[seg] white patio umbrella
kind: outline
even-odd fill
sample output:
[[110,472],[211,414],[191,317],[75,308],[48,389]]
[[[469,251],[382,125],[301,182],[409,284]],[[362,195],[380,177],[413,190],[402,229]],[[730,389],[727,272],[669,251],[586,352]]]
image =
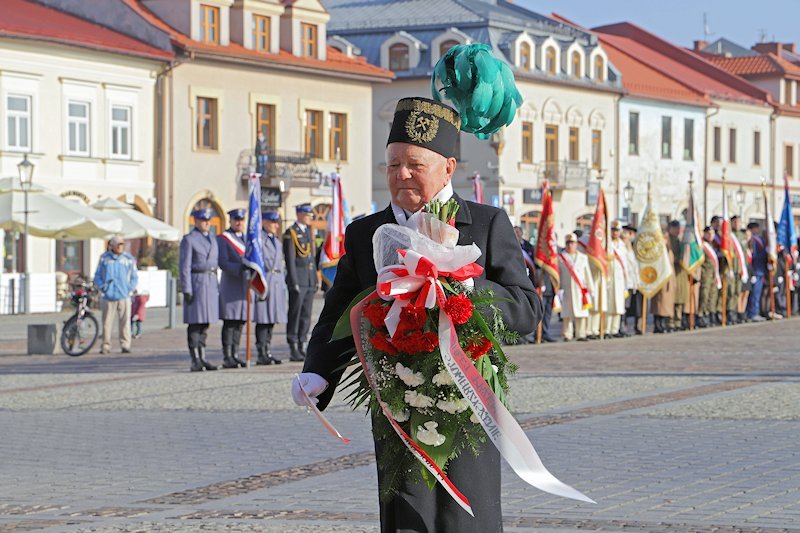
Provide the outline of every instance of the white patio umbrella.
[[[33,185],[28,192],[28,233],[33,236],[66,240],[83,240],[93,238],[108,238],[123,229],[121,221],[79,202],[58,196],[39,186]],[[8,231],[24,231],[25,213],[24,193],[18,178],[0,178],[0,229]]]
[[178,241],[181,237],[181,231],[153,217],[144,214],[136,210],[130,205],[111,198],[104,198],[90,205],[95,209],[113,217],[121,221],[122,227],[119,234],[126,238],[132,239],[146,237],[168,241]]

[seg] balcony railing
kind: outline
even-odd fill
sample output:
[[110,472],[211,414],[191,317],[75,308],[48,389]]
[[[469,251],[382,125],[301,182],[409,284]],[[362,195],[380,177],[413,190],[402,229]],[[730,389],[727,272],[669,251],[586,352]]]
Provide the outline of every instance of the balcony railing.
[[[268,154],[267,172],[261,177],[262,185],[277,186],[283,180],[285,188],[296,187],[307,187],[312,188],[319,187],[323,178],[322,174],[317,167],[314,159],[310,153],[282,150],[270,150]],[[257,160],[253,148],[241,150],[238,159],[237,166],[241,180],[247,180],[251,174],[257,171]]]
[[540,184],[546,179],[550,187],[561,189],[581,189],[586,188],[591,176],[592,169],[587,162],[579,161],[559,160],[561,161],[543,161],[538,163],[536,169],[539,179]]

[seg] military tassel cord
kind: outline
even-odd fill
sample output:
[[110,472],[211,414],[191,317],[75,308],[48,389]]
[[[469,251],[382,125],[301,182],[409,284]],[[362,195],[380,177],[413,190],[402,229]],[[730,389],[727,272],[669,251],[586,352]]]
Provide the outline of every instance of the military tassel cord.
[[300,257],[306,257],[310,254],[311,248],[311,244],[310,242],[305,245],[305,248],[299,241],[296,233],[293,228],[289,228],[290,233],[295,247],[297,256]]

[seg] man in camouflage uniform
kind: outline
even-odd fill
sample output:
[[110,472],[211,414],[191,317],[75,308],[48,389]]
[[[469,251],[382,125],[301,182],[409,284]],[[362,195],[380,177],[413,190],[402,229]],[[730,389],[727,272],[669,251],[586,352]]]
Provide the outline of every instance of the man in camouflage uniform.
[[671,322],[671,327],[676,330],[683,330],[688,329],[688,324],[689,284],[686,272],[681,265],[682,251],[682,247],[680,235],[681,226],[679,220],[671,220],[668,225],[669,244],[674,256],[673,266],[676,279],[676,289],[674,307],[674,312]]
[[[718,296],[719,292],[717,287],[716,280],[717,276],[715,263],[707,256],[702,264],[701,271],[700,302],[698,310],[697,326],[703,328],[715,325],[712,315],[716,314]],[[714,237],[714,231],[710,226],[703,229],[703,239],[713,247]]]
[[[732,243],[733,255],[728,268],[732,275],[726,273],[728,276],[726,283],[726,310],[727,314],[726,321],[727,326],[739,323],[738,309],[739,299],[742,292],[741,267],[737,258],[735,249]],[[737,214],[730,218],[731,228],[731,238],[739,239],[740,244],[741,221]],[[745,242],[742,249],[747,249]]]

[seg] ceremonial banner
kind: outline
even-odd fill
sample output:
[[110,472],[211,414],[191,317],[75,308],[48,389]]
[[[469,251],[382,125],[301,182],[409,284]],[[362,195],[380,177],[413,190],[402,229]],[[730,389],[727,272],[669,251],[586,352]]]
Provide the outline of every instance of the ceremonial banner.
[[332,197],[331,208],[328,215],[328,232],[320,254],[319,266],[323,282],[329,286],[333,286],[339,260],[344,254],[344,235],[346,224],[346,204],[343,198],[341,182],[341,177],[334,173],[331,177]]
[[608,253],[607,248],[609,240],[608,227],[608,214],[604,192],[601,187],[598,194],[597,204],[585,250],[588,258],[593,264],[603,272],[604,277],[608,278]]
[[552,195],[545,182],[542,203],[542,210],[538,230],[534,261],[541,268],[550,276],[555,291],[558,291],[560,285],[558,261],[558,248],[554,231],[554,215],[552,201]]
[[778,245],[782,247],[793,255],[797,252],[797,231],[794,223],[788,186],[788,181],[785,176],[784,183],[784,204],[777,230],[776,241]]
[[703,264],[704,258],[704,254],[699,226],[699,219],[693,197],[693,191],[689,190],[689,203],[687,211],[687,219],[682,240],[682,257],[680,261],[681,266],[687,273],[692,274],[697,268]]
[[768,261],[774,264],[777,260],[777,246],[778,242],[773,213],[769,205],[766,188],[762,183],[762,191],[764,199],[764,207],[766,215],[766,248]]
[[728,200],[723,180],[722,193],[722,219],[720,227],[719,244],[720,251],[727,260],[729,265],[731,264],[734,255],[730,225],[730,217],[728,207]]
[[250,179],[249,188],[248,219],[246,238],[246,248],[242,262],[254,272],[251,284],[261,298],[265,298],[267,294],[267,285],[265,277],[265,269],[263,257],[261,211],[260,201],[261,191],[260,179],[258,174],[253,174]]
[[653,209],[650,196],[648,194],[648,202],[645,208],[633,247],[639,268],[639,290],[645,298],[649,298],[656,294],[667,282],[673,273],[673,267],[668,255],[665,240],[659,222],[657,212]]

